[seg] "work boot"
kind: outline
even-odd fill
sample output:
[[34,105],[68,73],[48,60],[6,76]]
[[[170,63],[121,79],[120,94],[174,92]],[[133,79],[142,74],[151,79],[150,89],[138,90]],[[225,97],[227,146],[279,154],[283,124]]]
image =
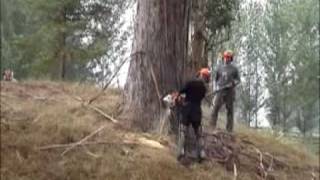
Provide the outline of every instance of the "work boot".
[[206,158],[206,152],[205,154],[203,139],[199,140],[197,147],[198,145],[197,150],[198,161],[201,162]]
[[204,141],[202,129],[202,126],[200,126],[196,131],[195,129],[196,134],[197,144],[197,154],[199,162],[200,162],[206,158],[206,154],[204,150]]
[[180,161],[182,157],[183,158],[185,155],[185,147],[186,133],[187,127],[183,125],[180,125],[179,132],[178,147],[178,151],[177,160]]
[[198,157],[198,161],[201,162],[204,160],[205,160],[206,156],[206,154],[204,150],[205,149],[201,149],[199,152]]
[[177,160],[180,161],[184,156],[185,158],[185,149],[182,147],[183,148],[179,149],[177,157]]

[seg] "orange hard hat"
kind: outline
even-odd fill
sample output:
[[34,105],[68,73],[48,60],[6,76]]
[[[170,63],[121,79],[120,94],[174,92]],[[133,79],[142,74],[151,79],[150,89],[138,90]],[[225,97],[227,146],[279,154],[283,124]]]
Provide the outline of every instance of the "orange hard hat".
[[233,52],[231,50],[227,50],[223,52],[225,53],[223,55],[224,59],[234,58],[233,57]]
[[199,72],[198,71],[198,75],[207,79],[211,78],[210,77],[210,72],[208,68],[201,68]]

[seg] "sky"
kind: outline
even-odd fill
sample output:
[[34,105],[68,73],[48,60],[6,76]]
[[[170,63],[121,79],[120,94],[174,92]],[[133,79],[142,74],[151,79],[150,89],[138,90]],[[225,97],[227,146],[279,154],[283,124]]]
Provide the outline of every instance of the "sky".
[[[118,86],[117,82],[118,84],[119,82],[120,87],[124,87],[127,78],[127,74],[129,67],[129,62],[126,62],[120,70],[117,78],[113,80],[112,85]],[[123,28],[128,28],[133,23],[135,14],[135,5],[133,5],[133,7],[126,10],[122,17],[121,18],[125,19],[125,24]],[[127,47],[127,51],[125,55],[125,57],[129,57],[131,53],[132,46],[133,32],[132,33],[130,39],[129,37],[125,45]]]

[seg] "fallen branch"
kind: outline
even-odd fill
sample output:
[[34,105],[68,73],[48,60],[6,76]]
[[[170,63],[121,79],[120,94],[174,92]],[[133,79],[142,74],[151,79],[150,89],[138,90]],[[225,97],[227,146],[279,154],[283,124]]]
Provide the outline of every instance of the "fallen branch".
[[265,155],[268,155],[271,159],[271,161],[267,170],[268,172],[273,171],[274,157],[274,156],[269,153],[265,153]]
[[316,180],[316,175],[314,169],[313,167],[311,175],[312,176],[311,180]]
[[95,158],[98,158],[102,155],[97,155],[91,152],[87,147],[82,144],[82,146],[85,152],[89,155]]
[[36,96],[32,96],[33,99],[42,101],[49,100],[47,97]]
[[[290,167],[290,165],[284,162],[267,152],[264,152],[264,153],[260,151],[263,155],[268,156],[271,158],[271,161],[268,168],[268,172],[274,170],[274,166],[277,166],[281,168],[286,167]],[[258,148],[252,144],[250,144],[250,147],[254,149],[257,153],[257,150]],[[249,154],[242,152],[242,154],[250,158],[255,158],[253,157]],[[257,159],[260,160],[260,157]]]
[[79,96],[73,96],[68,94],[71,98],[77,101],[84,103],[86,101],[84,100]]
[[114,123],[118,123],[118,120],[115,119],[111,116],[104,112],[100,109],[99,108],[88,103],[88,102],[86,103],[84,99],[78,96],[75,96],[68,94],[71,98],[79,102],[81,102],[84,107],[88,107],[87,108],[99,113],[100,114]]
[[87,107],[90,109],[91,109],[97,112],[114,123],[118,123],[118,120],[115,119],[111,116],[107,114],[97,107],[96,107],[92,105],[84,105]]
[[[272,156],[272,160],[273,164],[277,164],[285,167],[289,167],[290,165],[284,162],[271,155],[271,156]],[[269,153],[263,153],[266,155],[270,155]]]
[[[120,142],[122,143],[115,142],[111,142],[100,141],[96,142],[84,142],[81,144],[82,146],[95,145],[110,145],[114,144],[125,145],[137,145],[137,143],[135,143],[129,142],[131,143],[125,142]],[[57,149],[70,147],[74,145],[75,144],[77,143],[70,143],[68,144],[56,144],[44,146],[37,148],[37,150],[42,150],[40,151],[46,150]],[[77,145],[76,147],[78,147]]]
[[138,139],[138,142],[143,145],[154,148],[160,149],[164,149],[166,147],[164,146],[160,143],[157,141],[148,139],[144,137],[142,137]]
[[105,128],[106,128],[107,125],[103,125],[105,126],[102,126],[95,131],[90,134],[82,139],[76,143],[73,144],[64,151],[62,152],[61,156],[63,156],[68,152],[73,149],[77,146],[81,145],[81,144],[96,134],[101,131]]
[[268,174],[268,173],[265,168],[263,164],[263,155],[261,151],[257,148],[255,147],[256,152],[259,154],[259,165],[258,170],[262,171],[260,173],[260,174],[262,177],[262,178],[266,179],[266,178]]
[[16,149],[16,154],[17,158],[21,164],[23,161],[23,159],[19,151],[17,150]]
[[33,123],[34,123],[38,122],[41,118],[41,117],[45,115],[43,114],[38,115],[32,122]]

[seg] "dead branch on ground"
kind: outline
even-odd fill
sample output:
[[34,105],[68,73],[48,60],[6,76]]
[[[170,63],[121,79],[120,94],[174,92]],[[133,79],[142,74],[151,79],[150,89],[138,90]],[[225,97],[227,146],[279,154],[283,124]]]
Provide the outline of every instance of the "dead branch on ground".
[[93,105],[86,103],[85,100],[78,96],[74,96],[67,93],[65,93],[73,99],[81,103],[83,106],[96,112],[103,116],[107,119],[114,123],[118,123],[118,120],[114,119],[114,118],[103,111],[99,108]]
[[77,146],[81,145],[83,142],[87,141],[87,140],[101,131],[105,128],[106,128],[107,125],[103,125],[105,126],[102,126],[87,136],[82,139],[76,143],[73,144],[64,151],[62,152],[61,156],[63,156],[68,152],[73,149]]
[[[82,146],[97,145],[115,145],[113,144],[120,145],[136,145],[139,143],[129,142],[110,142],[102,141],[98,141],[96,142],[84,142],[81,144]],[[70,143],[68,144],[55,144],[44,146],[38,147],[37,150],[42,150],[40,151],[55,149],[67,148],[72,146],[77,143]],[[80,146],[75,146],[78,147]]]
[[111,116],[107,114],[97,107],[92,105],[87,105],[88,108],[94,110],[94,111],[99,113],[100,114],[114,123],[118,123],[118,120],[115,119]]

